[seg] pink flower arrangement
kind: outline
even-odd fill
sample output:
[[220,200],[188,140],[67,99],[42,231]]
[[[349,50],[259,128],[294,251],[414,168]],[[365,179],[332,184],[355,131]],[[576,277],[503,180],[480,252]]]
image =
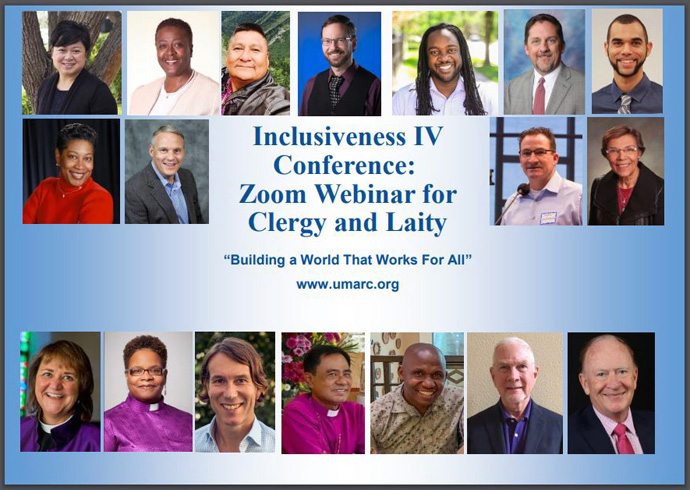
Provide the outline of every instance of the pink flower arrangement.
[[313,345],[335,345],[340,347],[347,351],[354,351],[355,344],[348,342],[338,333],[288,333],[283,336],[283,346],[281,359],[282,363],[283,389],[289,391],[296,389],[300,391],[308,391],[304,378],[303,358],[306,353],[310,351]]

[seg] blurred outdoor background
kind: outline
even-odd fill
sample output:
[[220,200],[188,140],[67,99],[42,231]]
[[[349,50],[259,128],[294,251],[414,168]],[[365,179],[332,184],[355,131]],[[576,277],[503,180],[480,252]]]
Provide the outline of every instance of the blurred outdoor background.
[[477,82],[498,83],[498,16],[496,11],[426,11],[422,12],[406,11],[404,12],[393,12],[393,77],[392,84],[394,93],[401,88],[414,82],[417,75],[418,52],[421,39],[424,33],[429,27],[442,23],[456,25],[462,32],[467,42],[475,71]]
[[268,383],[268,389],[263,401],[255,406],[255,416],[262,422],[271,428],[275,428],[275,332],[197,332],[195,338],[196,365],[195,366],[196,388],[195,403],[196,407],[195,418],[195,430],[210,423],[214,415],[211,405],[202,403],[198,397],[201,387],[199,376],[203,362],[209,349],[215,344],[227,337],[235,337],[246,341],[254,347],[263,361],[263,367]]

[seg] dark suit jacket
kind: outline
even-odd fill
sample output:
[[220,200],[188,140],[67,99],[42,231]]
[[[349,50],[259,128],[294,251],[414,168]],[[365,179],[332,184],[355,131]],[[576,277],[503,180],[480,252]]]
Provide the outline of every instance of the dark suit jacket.
[[[562,416],[554,412],[539,406],[533,399],[525,444],[525,454],[561,454],[563,446],[563,429]],[[506,454],[506,450],[501,408],[499,402],[492,406],[468,419],[468,454]]]
[[[171,200],[158,177],[149,162],[146,166],[127,181],[125,187],[125,222],[139,224],[178,224],[179,222]],[[200,208],[196,183],[192,172],[187,169],[181,168],[177,171],[180,178],[181,187],[187,206],[190,224],[205,223]]]
[[[590,403],[586,408],[569,416],[568,425],[568,454],[615,454],[613,446],[609,437],[600,421],[596,415]],[[633,422],[644,453],[653,455],[655,451],[654,426],[654,412],[632,410]]]

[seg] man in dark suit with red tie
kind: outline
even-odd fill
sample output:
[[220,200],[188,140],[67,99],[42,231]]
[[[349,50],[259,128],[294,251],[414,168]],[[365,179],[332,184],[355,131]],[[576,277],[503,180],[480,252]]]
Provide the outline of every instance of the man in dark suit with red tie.
[[591,404],[569,417],[569,436],[568,453],[573,454],[653,454],[655,450],[654,445],[654,416],[652,412],[634,410],[630,408],[637,385],[638,369],[632,349],[623,338],[607,334],[592,338],[581,351],[579,380],[583,389],[590,399]]

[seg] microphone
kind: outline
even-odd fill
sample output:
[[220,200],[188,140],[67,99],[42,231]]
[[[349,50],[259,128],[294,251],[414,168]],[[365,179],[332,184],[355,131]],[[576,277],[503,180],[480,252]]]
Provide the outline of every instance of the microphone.
[[529,183],[520,183],[517,188],[517,192],[514,198],[501,214],[497,220],[494,225],[500,225],[503,217],[508,210],[513,204],[517,200],[518,196],[526,196],[530,191],[530,187]]

